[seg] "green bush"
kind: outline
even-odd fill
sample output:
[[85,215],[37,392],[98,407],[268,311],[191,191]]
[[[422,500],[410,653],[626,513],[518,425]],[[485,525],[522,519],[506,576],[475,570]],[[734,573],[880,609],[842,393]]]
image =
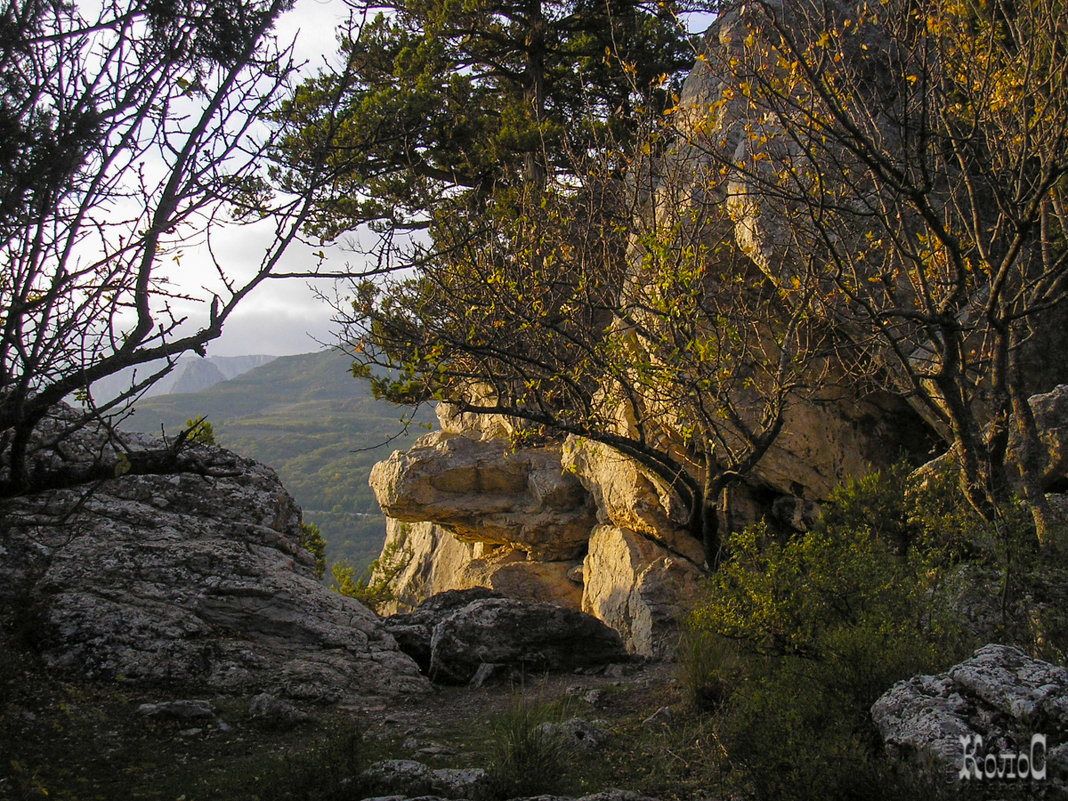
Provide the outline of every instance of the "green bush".
[[686,642],[687,694],[696,705],[714,716],[718,739],[724,748],[723,768],[761,799],[880,799],[934,797],[937,787],[921,787],[924,779],[901,771],[884,758],[869,713],[870,705],[897,680],[922,672],[941,670],[967,654],[975,644],[955,621],[942,590],[944,577],[961,557],[960,538],[928,531],[912,497],[906,494],[904,467],[850,484],[832,497],[822,518],[811,531],[780,542],[761,524],[729,537],[729,557],[711,580],[706,601],[694,611]]
[[212,446],[218,445],[212,423],[208,421],[204,415],[197,416],[199,417],[187,419],[185,426],[188,432],[188,440],[205,445]]
[[386,605],[394,600],[394,590],[392,582],[404,569],[412,558],[411,550],[402,541],[393,541],[386,544],[379,557],[374,560],[358,579],[354,567],[343,561],[332,564],[333,583],[330,588],[344,596],[355,598],[369,608],[381,614]]
[[300,537],[299,544],[315,558],[315,573],[317,578],[322,579],[326,569],[326,542],[319,527],[313,523],[302,521],[300,525]]

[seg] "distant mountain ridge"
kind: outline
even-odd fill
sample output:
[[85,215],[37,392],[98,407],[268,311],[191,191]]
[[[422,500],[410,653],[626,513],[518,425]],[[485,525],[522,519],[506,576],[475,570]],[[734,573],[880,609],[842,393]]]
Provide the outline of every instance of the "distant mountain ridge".
[[[211,356],[203,357],[192,355],[180,357],[173,370],[147,389],[144,394],[145,398],[168,394],[198,392],[221,382],[232,379],[248,371],[268,363],[278,357],[260,354],[228,357]],[[165,365],[162,361],[146,363],[136,368],[128,368],[113,375],[100,379],[93,384],[93,396],[98,403],[106,402],[129,389],[136,379],[148,377]]]
[[218,444],[272,466],[303,509],[305,520],[318,524],[327,540],[330,560],[345,559],[361,569],[379,554],[385,535],[385,520],[367,483],[371,467],[395,450],[408,447],[434,417],[429,411],[422,412],[417,422],[404,431],[400,418],[408,410],[374,398],[366,384],[351,377],[351,358],[335,349],[279,358],[197,392],[160,395],[139,401],[134,415],[122,425],[127,429],[159,435],[162,428],[169,435],[180,431],[188,419],[202,414],[212,423]]

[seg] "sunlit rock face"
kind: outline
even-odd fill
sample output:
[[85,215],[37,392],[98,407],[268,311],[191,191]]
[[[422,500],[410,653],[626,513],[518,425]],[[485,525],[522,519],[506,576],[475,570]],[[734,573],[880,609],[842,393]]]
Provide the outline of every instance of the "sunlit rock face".
[[[376,616],[356,601],[331,592],[315,579],[313,559],[300,545],[300,510],[271,469],[218,448],[193,445],[172,473],[159,475],[126,475],[12,499],[0,505],[0,599],[14,624],[27,631],[47,663],[103,678],[207,688],[221,692],[271,691],[295,699],[329,701],[397,696],[429,689],[413,661],[399,650]],[[76,471],[79,458],[111,458],[102,432],[90,427],[68,437],[63,451]],[[119,435],[112,445],[133,450],[161,448],[162,443],[140,436]]]
[[560,470],[560,448],[552,446],[512,449],[506,439],[480,440],[460,435],[437,432],[424,436],[407,452],[398,452],[372,469],[370,483],[386,516],[408,522],[430,521],[451,530],[459,540],[519,547],[539,559],[567,559],[581,553],[595,519],[593,509],[579,481]]
[[389,558],[380,561],[371,579],[371,584],[386,583],[390,589],[390,598],[376,609],[384,615],[410,611],[426,599],[442,592],[482,587],[493,589],[509,597],[527,601],[546,601],[576,609],[580,608],[583,590],[581,578],[574,574],[582,566],[581,558],[562,560],[535,559],[515,546],[462,542],[446,528],[430,522],[409,523],[387,518],[387,534],[383,551]]
[[[521,424],[507,417],[461,414],[456,403],[439,406],[440,431],[378,466],[371,481],[386,514],[406,523],[410,560],[389,579],[402,609],[445,589],[490,586],[516,597],[574,605],[579,590],[581,608],[617,629],[631,653],[667,655],[678,638],[678,627],[693,599],[706,557],[690,530],[687,510],[664,483],[635,461],[605,446],[575,437],[540,448],[513,448],[511,439]],[[894,393],[873,391],[874,383],[832,349],[811,360],[788,404],[779,436],[750,473],[738,479],[716,502],[721,533],[765,519],[783,536],[809,527],[836,486],[906,458],[916,465],[938,452],[939,436],[927,414]],[[748,137],[749,131],[777,124],[770,118],[755,119],[751,104],[714,67],[736,55],[750,36],[763,36],[755,6],[742,4],[721,15],[704,40],[709,56],[695,64],[672,118],[681,135],[678,147],[658,168],[671,177],[648,194],[648,207],[657,219],[676,220],[695,203],[717,206],[715,235],[725,234],[741,282],[781,287],[811,254],[799,253],[787,211],[762,201],[755,183],[740,175],[726,182],[709,178],[721,165],[708,163],[707,148],[714,145],[765,168],[776,154],[754,159],[754,148],[786,147],[781,137]],[[1023,363],[1029,387],[1046,392],[1068,363],[1047,357],[1068,347],[1068,325],[1043,325],[1028,346]],[[892,91],[887,72],[871,54],[880,52],[879,31],[868,30],[851,41],[849,53],[873,93]],[[673,409],[652,406],[644,426],[653,428],[671,453],[684,453],[686,443]],[[826,321],[836,334],[846,332],[850,322],[828,308]],[[775,3],[787,26],[796,10],[789,3]],[[621,416],[616,434],[633,435],[633,423]],[[845,14],[853,3],[831,2],[827,13]],[[475,389],[477,405],[493,405],[485,387]],[[399,529],[391,522],[389,543],[400,540]],[[634,282],[640,282],[638,262],[633,260]],[[767,387],[752,387],[755,398]]]

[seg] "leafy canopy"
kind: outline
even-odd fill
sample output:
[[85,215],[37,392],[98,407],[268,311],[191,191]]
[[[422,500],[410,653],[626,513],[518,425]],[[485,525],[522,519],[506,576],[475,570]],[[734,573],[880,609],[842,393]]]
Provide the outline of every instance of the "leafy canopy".
[[[600,148],[610,139],[625,141],[633,136],[635,114],[646,106],[665,107],[693,53],[667,2],[648,7],[632,0],[465,0],[397,0],[393,3],[363,7],[340,37],[345,67],[310,79],[294,93],[288,111],[298,123],[282,151],[291,168],[329,137],[334,184],[321,199],[312,229],[330,238],[370,222],[387,231],[448,225],[453,214],[479,210],[496,189],[569,180],[574,154]],[[331,108],[334,98],[343,98],[337,125],[324,124],[322,110]],[[298,185],[299,170],[291,170],[287,179]]]

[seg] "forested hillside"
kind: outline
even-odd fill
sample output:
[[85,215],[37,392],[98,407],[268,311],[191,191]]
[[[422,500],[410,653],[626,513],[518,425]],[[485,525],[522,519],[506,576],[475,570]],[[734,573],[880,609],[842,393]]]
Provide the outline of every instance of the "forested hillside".
[[[401,416],[406,410],[373,398],[365,383],[352,379],[349,357],[335,350],[315,353],[283,357],[235,378],[196,393],[175,394],[145,399],[138,404],[135,415],[125,424],[129,429],[158,434],[161,426],[170,435],[182,430],[187,419],[202,415],[211,422],[219,444],[273,466],[304,510],[304,520],[318,524],[327,540],[329,561],[344,559],[361,569],[379,553],[384,535],[384,518],[366,481],[371,467],[394,449],[407,447],[425,429],[416,422],[403,434]],[[429,421],[433,415],[427,410],[418,420]]]

